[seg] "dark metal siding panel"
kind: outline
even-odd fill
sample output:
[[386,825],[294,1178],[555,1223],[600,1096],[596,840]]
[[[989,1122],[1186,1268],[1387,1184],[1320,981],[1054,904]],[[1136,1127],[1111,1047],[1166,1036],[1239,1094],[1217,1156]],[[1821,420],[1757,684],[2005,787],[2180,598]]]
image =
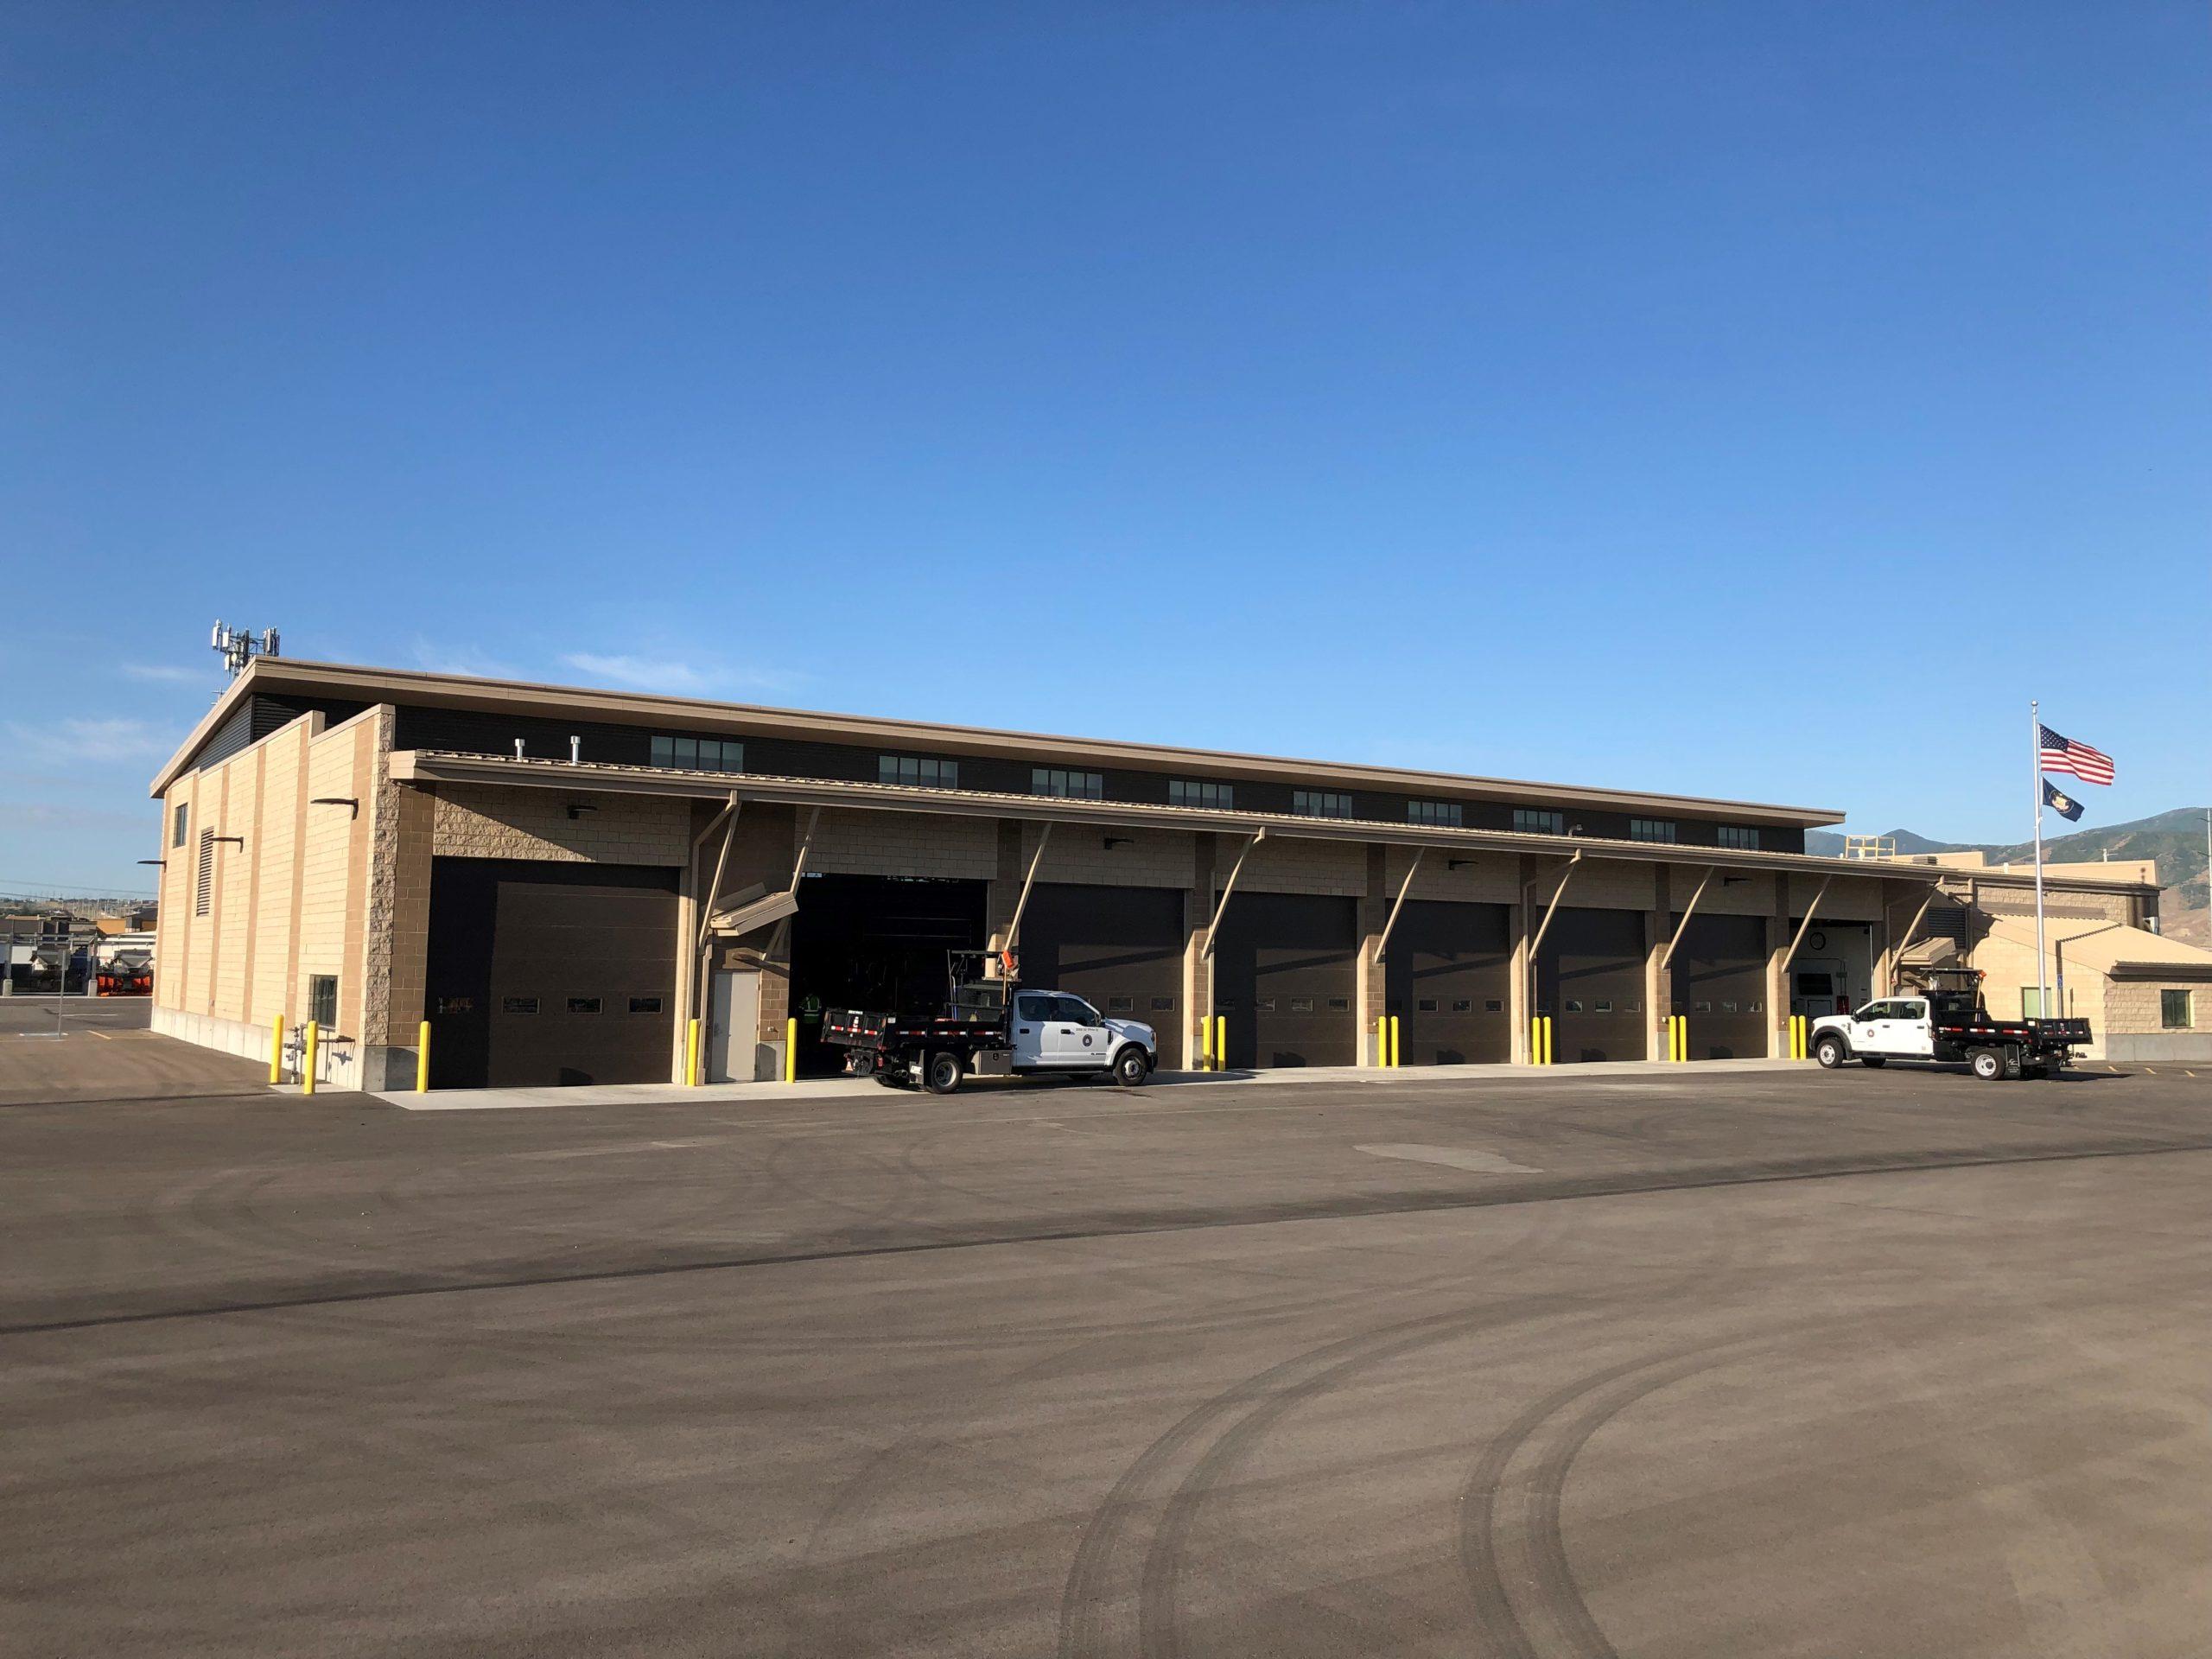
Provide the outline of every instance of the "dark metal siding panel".
[[283,697],[257,692],[246,697],[202,747],[191,763],[195,771],[215,765],[276,732],[303,714],[318,709],[323,713],[327,725],[335,725],[360,713],[368,704],[333,699]]
[[1041,883],[1033,891],[1022,920],[1019,962],[1024,984],[1061,989],[1083,997],[1109,1016],[1135,1019],[1154,1026],[1164,1040],[1177,1028],[1185,927],[1182,890]]
[[213,766],[241,751],[254,740],[252,727],[256,706],[259,699],[249,696],[215,731],[193,760],[194,770]]
[[[570,735],[581,736],[585,760],[639,766],[650,764],[651,738],[658,732],[684,733],[742,742],[747,772],[781,776],[868,782],[878,780],[880,756],[886,753],[922,754],[957,760],[962,787],[1027,794],[1038,766],[1090,770],[1046,747],[1027,759],[965,755],[912,746],[894,748],[757,736],[695,727],[611,724],[592,721],[404,706],[397,710],[396,747],[511,756],[516,737],[524,738],[528,756],[565,760]],[[1102,770],[1106,800],[1167,804],[1172,779],[1206,779],[1202,768],[1154,772],[1109,767]],[[1297,783],[1229,779],[1238,810],[1290,813]],[[1410,794],[1351,791],[1357,817],[1389,823],[1406,823]],[[1592,837],[1628,838],[1629,814],[1560,806],[1566,822]],[[1461,801],[1464,827],[1510,830],[1515,803]],[[1681,845],[1710,847],[1717,842],[1717,821],[1676,817]],[[1802,830],[1763,826],[1762,846],[1771,850],[1802,852]],[[1518,805],[1545,808],[1545,798],[1534,793]]]
[[1644,918],[1642,912],[1562,907],[1555,915],[1537,964],[1537,1014],[1554,1016],[1554,1058],[1559,1063],[1634,1060],[1648,1058],[1647,1020],[1643,1001]]
[[1228,1061],[1238,1067],[1351,1065],[1356,1062],[1359,1018],[1352,1004],[1356,984],[1357,901],[1350,898],[1240,892],[1233,895],[1224,916],[1215,954],[1215,1010],[1227,1020]]
[[[522,1086],[668,1081],[675,1018],[677,872],[662,868],[439,858],[434,861],[428,982],[435,1079],[442,1086]],[[632,1013],[632,999],[657,999],[658,1009]],[[536,1012],[521,1010],[533,998]]]
[[396,710],[394,744],[400,750],[421,749],[512,756],[517,737],[524,740],[526,755],[537,759],[567,760],[571,734],[582,737],[583,760],[609,764],[644,766],[651,763],[651,729],[588,721],[403,706]]
[[[1765,980],[1768,925],[1764,918],[1701,913],[1693,916],[1682,931],[1669,969],[1672,1011],[1687,1017],[1690,1056],[1694,1059],[1764,1058],[1768,1052]],[[1672,925],[1681,926],[1678,913]]]
[[1510,968],[1512,946],[1508,906],[1409,899],[1398,917],[1385,962],[1386,1010],[1398,1016],[1401,1063],[1408,1065],[1510,1061],[1511,1053]]

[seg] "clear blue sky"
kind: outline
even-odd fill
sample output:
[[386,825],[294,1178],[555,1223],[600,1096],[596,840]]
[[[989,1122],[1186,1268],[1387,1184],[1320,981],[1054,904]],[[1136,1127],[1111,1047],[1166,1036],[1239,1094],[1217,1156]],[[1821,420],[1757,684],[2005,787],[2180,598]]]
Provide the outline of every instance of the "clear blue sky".
[[139,884],[158,832],[144,781],[219,686],[208,623],[279,626],[292,655],[646,687],[807,706],[1840,806],[1860,826],[2001,839],[2026,832],[2025,698],[2120,762],[2089,823],[2204,800],[2212,654],[2212,27],[2201,3],[1508,4],[10,6],[0,16],[0,374],[6,673],[0,702],[0,884]]

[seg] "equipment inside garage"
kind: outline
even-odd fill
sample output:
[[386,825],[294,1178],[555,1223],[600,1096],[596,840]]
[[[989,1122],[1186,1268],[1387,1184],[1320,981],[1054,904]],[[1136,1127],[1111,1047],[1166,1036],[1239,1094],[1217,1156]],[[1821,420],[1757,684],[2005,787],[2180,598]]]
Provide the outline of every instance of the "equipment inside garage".
[[1640,912],[1562,907],[1554,916],[1539,955],[1536,976],[1537,1014],[1554,1017],[1554,1059],[1560,1063],[1640,1060],[1648,1055],[1643,1001],[1645,938],[1643,917]]
[[1077,995],[1109,1016],[1150,1023],[1167,1043],[1177,1028],[1185,932],[1184,896],[1180,889],[1039,884],[1032,892],[1020,931],[1018,963],[1023,983]]
[[1226,1020],[1228,1065],[1239,1068],[1351,1065],[1357,1061],[1357,1021],[1352,1014],[1357,970],[1357,904],[1348,897],[1239,892],[1232,895],[1219,926],[1214,957],[1214,1011]]
[[801,1077],[840,1075],[845,1052],[821,1042],[821,1019],[824,1008],[900,1009],[940,1003],[947,995],[949,950],[981,950],[985,944],[988,883],[975,880],[902,878],[842,874],[809,874],[800,884],[798,909],[791,922],[791,1012],[798,1021],[796,1069]]
[[1508,1062],[1511,1057],[1511,1023],[1509,998],[1512,944],[1509,929],[1510,911],[1504,905],[1408,899],[1396,919],[1385,957],[1386,1011],[1399,1018],[1400,1060],[1404,1065]]
[[1764,1058],[1768,1051],[1767,1021],[1764,1014],[1765,975],[1769,948],[1766,919],[1761,917],[1697,914],[1684,927],[1677,917],[1675,925],[1681,929],[1669,968],[1671,1003],[1675,1014],[1686,1016],[1689,1059]]
[[672,868],[440,857],[433,860],[426,976],[426,1007],[431,1025],[431,1084],[438,1088],[661,1082],[668,1076],[674,1027],[678,871]]

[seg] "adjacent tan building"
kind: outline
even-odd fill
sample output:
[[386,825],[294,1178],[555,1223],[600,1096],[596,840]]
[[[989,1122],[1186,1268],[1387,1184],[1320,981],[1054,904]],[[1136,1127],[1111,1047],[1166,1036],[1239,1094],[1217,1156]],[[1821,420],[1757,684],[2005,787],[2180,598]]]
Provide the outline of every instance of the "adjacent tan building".
[[2008,1016],[2037,1013],[2041,985],[2050,985],[2052,1012],[2088,1019],[2096,1039],[2088,1056],[2116,1061],[2212,1060],[2212,953],[2163,936],[2158,931],[2160,885],[2155,861],[2139,860],[2044,865],[2044,961],[2039,974],[2036,946],[2034,866],[1993,865],[1980,852],[1922,855],[1911,861],[1942,872],[1940,893],[1907,957],[1908,965],[1955,963],[1982,971],[1984,995],[1993,1013]]

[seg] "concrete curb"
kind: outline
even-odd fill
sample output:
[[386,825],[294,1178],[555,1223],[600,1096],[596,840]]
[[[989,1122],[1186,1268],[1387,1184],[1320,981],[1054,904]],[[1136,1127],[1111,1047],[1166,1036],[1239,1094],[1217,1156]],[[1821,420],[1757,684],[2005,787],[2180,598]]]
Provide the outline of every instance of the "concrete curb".
[[[689,1088],[674,1084],[412,1091],[369,1091],[374,1098],[404,1109],[418,1111],[522,1109],[872,1099],[904,1101],[925,1097],[915,1091],[887,1089],[870,1080],[838,1077],[795,1082],[713,1084]],[[1543,1067],[1498,1065],[1405,1068],[1320,1067],[1225,1072],[1160,1071],[1147,1087],[1230,1088],[1252,1085],[1303,1086],[1326,1084],[1363,1086],[1503,1080],[1515,1083],[1675,1078],[1701,1069],[1729,1072],[1806,1071],[1811,1062],[1748,1058],[1685,1063],[1628,1062]],[[1044,1087],[1028,1079],[987,1079],[964,1084],[963,1093],[996,1095]],[[1102,1079],[1082,1086],[1110,1090]]]

